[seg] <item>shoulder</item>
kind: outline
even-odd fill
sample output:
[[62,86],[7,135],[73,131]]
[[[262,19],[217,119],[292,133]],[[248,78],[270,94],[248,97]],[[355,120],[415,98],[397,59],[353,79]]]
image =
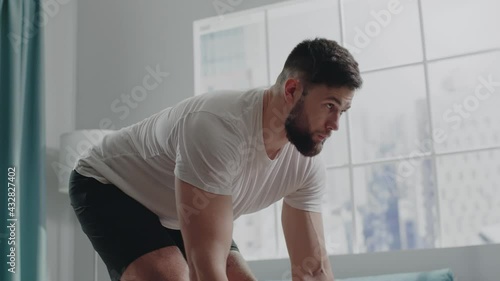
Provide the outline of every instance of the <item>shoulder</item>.
[[234,138],[238,139],[241,135],[235,123],[230,119],[223,115],[205,111],[198,111],[186,114],[179,123],[179,125],[184,133],[186,133],[193,137],[205,138],[206,139],[213,137],[214,138]]

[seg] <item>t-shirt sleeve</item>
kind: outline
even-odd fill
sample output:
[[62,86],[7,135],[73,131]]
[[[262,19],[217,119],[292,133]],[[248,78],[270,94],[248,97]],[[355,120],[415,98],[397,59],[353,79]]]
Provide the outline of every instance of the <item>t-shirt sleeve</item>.
[[234,188],[234,181],[239,174],[238,167],[240,167],[241,155],[237,149],[240,142],[240,138],[233,125],[224,119],[214,114],[207,112],[192,113],[180,120],[177,126],[178,139],[176,159],[176,165],[174,171],[175,176],[181,180],[208,192],[220,195],[232,195]]
[[304,181],[297,190],[284,197],[284,202],[293,207],[301,210],[315,212],[321,212],[322,210],[321,202],[326,190],[326,167],[323,159],[318,155],[312,159],[307,171],[305,173]]

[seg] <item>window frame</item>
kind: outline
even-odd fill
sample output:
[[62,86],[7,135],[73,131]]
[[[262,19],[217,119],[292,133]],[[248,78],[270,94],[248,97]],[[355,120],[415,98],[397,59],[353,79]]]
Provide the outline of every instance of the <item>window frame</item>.
[[[208,33],[212,24],[216,24],[222,19],[226,20],[238,27],[238,18],[247,17],[254,13],[265,13],[266,60],[268,73],[267,84],[271,85],[269,70],[270,66],[269,59],[269,39],[268,10],[278,7],[303,3],[309,0],[294,0],[263,6],[256,8],[195,21],[193,25],[194,59],[194,72],[195,95],[201,95],[200,80],[200,70],[201,66],[200,53],[200,41],[201,35]],[[432,101],[429,82],[429,64],[452,59],[496,52],[500,52],[500,48],[489,49],[432,59],[428,59],[425,37],[424,20],[421,0],[417,0],[420,29],[422,56],[422,61],[386,67],[377,68],[361,71],[361,75],[412,66],[423,66],[425,83],[426,106],[430,131],[434,133],[434,117],[432,113]],[[466,149],[448,152],[436,152],[434,142],[431,142],[430,152],[411,157],[412,160],[419,160],[430,159],[432,163],[434,187],[435,191],[437,212],[436,217],[438,226],[434,248],[442,248],[442,222],[439,193],[437,163],[438,157],[468,153],[500,150],[500,145],[475,149]],[[354,194],[354,168],[372,166],[380,164],[395,163],[408,159],[410,156],[382,159],[353,163],[352,135],[350,126],[351,120],[350,112],[345,113],[346,125],[348,160],[347,164],[326,166],[327,170],[348,169],[350,194],[352,205],[356,209],[356,198]],[[275,223],[275,252],[272,258],[281,258],[282,247],[283,243],[278,224],[281,220],[280,205],[282,200],[274,203]],[[330,0],[336,2],[338,6],[338,18],[340,26],[340,37],[338,41],[342,46],[346,46],[343,5],[343,0]],[[356,215],[357,211],[352,210],[353,250],[351,254],[362,254],[366,252],[360,252],[357,234],[357,222],[360,218]],[[244,21],[239,24],[244,25]]]

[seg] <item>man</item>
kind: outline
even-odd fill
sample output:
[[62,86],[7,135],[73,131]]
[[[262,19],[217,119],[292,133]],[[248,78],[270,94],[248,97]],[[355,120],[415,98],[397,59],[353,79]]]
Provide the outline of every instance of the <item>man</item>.
[[325,185],[325,166],[318,155],[331,132],[339,129],[339,117],[350,107],[354,92],[362,83],[357,63],[346,49],[327,39],[304,40],[292,50],[275,84],[267,89],[254,89],[247,91],[220,91],[190,98],[163,110],[140,122],[106,136],[100,144],[88,150],[77,162],[70,181],[70,195],[72,204],[84,231],[107,266],[112,280],[218,280],[256,280],[232,239],[233,221],[241,215],[259,211],[284,197],[282,223],[292,268],[293,280],[334,280],[325,249],[320,205]]

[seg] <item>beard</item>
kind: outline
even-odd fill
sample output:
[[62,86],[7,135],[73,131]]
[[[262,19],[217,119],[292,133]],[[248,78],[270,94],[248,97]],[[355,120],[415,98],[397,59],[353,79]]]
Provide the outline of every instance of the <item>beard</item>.
[[285,123],[286,134],[288,139],[297,149],[302,155],[307,157],[311,157],[315,156],[321,152],[323,146],[324,140],[318,143],[313,139],[313,135],[310,131],[308,124],[308,120],[307,116],[304,111],[304,101],[302,97],[294,107],[291,111],[286,120]]

